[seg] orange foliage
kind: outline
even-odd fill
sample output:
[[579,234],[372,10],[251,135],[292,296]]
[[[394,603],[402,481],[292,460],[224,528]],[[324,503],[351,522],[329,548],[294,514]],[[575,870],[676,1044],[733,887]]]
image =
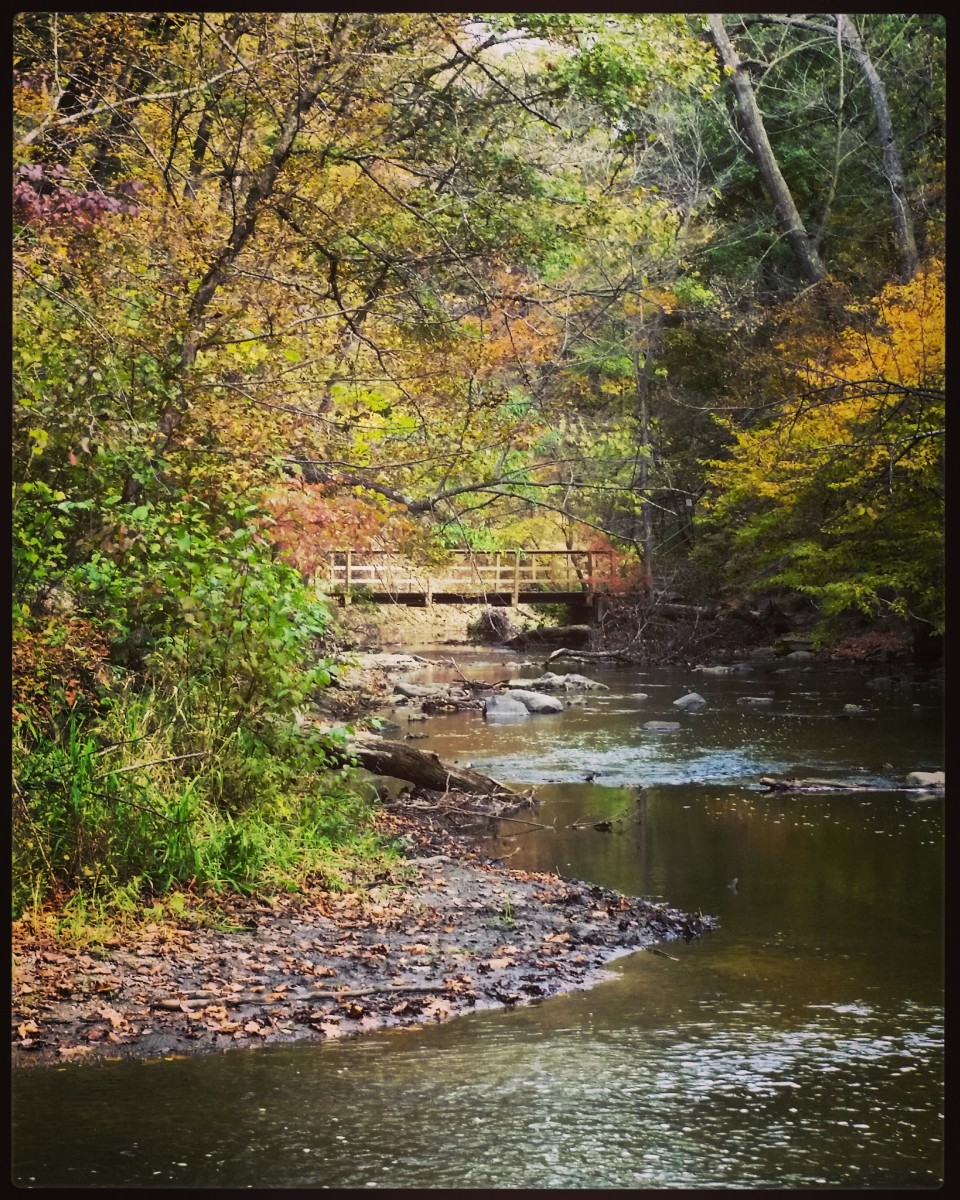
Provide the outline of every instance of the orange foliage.
[[396,550],[404,543],[415,539],[419,531],[417,524],[404,511],[380,498],[370,499],[332,494],[331,487],[297,480],[288,482],[269,496],[266,506],[271,515],[270,537],[281,547],[282,556],[304,574],[312,574],[324,560],[325,553],[334,550]]
[[59,617],[52,617],[44,629],[37,631],[22,627],[14,632],[12,660],[13,721],[17,723],[27,720],[35,724],[50,719],[55,709],[64,705],[72,708],[81,698],[95,703],[97,684],[105,682],[105,665],[110,651],[104,637],[86,620],[75,618],[65,621]]

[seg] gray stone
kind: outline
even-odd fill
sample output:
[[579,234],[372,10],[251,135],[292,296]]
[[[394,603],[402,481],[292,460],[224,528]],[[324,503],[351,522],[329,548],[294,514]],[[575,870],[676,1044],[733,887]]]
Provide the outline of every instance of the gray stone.
[[707,706],[707,700],[696,692],[692,692],[685,695],[673,702],[673,706],[686,711],[695,711],[703,709]]
[[385,652],[373,652],[356,655],[356,666],[367,669],[417,669],[429,664],[428,660],[418,656],[409,654]]
[[843,706],[843,713],[851,715],[855,715],[864,714],[868,712],[867,708],[856,704],[848,703]]
[[507,698],[511,701],[515,700],[524,705],[529,712],[537,714],[562,712],[564,708],[563,702],[558,698],[533,691],[518,689],[513,689]]
[[769,706],[773,704],[773,697],[767,696],[743,696],[738,698],[737,703],[747,705],[759,707]]
[[564,676],[560,676],[561,681],[561,686],[568,689],[573,688],[577,688],[585,690],[608,690],[608,686],[579,674],[571,673]]
[[642,728],[652,732],[672,732],[680,730],[681,726],[679,722],[660,721],[659,720],[646,722]]
[[909,787],[928,788],[945,788],[945,771],[928,772],[922,771],[916,771],[908,774],[906,778],[906,782]]
[[772,646],[755,647],[747,652],[750,659],[757,659],[761,660],[772,659],[776,657],[776,649]]
[[641,700],[645,700],[650,698],[648,693],[639,692],[639,693],[632,694],[630,698]]
[[788,661],[807,661],[815,659],[816,655],[812,652],[808,650],[794,650],[785,656]]
[[705,674],[720,676],[732,673],[733,668],[728,665],[718,665],[714,666],[701,666],[694,669]]
[[530,714],[526,706],[518,700],[504,696],[491,696],[485,700],[484,709],[487,720],[509,722],[522,721],[528,719]]
[[446,696],[450,690],[447,685],[436,684],[432,685],[420,685],[403,682],[397,682],[394,687],[394,691],[405,697],[413,699],[421,699],[431,697]]
[[525,679],[517,678],[507,681],[506,686],[510,689],[533,689],[542,691],[569,690],[573,689],[592,690],[606,690],[607,686],[581,675],[573,673],[560,675],[551,672],[547,672],[537,679]]

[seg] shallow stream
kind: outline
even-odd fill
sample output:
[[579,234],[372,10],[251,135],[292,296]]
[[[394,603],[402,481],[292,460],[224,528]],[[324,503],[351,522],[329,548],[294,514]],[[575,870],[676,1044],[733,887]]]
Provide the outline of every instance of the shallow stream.
[[[472,712],[407,724],[403,709],[387,715],[406,732],[428,735],[414,743],[518,785],[539,786],[541,830],[502,822],[488,844],[514,868],[550,870],[719,916],[720,927],[704,939],[620,959],[606,984],[529,1007],[478,1014],[420,1030],[375,1034],[353,1042],[268,1047],[194,1059],[70,1066],[20,1073],[14,1083],[14,1182],[21,1186],[130,1187],[925,1188],[943,1178],[943,799],[896,791],[909,771],[944,766],[940,685],[906,674],[881,687],[867,686],[876,671],[795,667],[771,662],[741,675],[712,676],[672,668],[646,672],[575,666],[608,688],[581,694],[563,713],[495,726]],[[757,780],[774,773],[835,778],[870,790],[800,796],[765,793]],[[456,651],[457,664],[472,679],[541,674],[540,665],[509,666],[503,654]],[[692,689],[709,700],[704,713],[677,713],[671,702]],[[415,677],[418,682],[456,679],[454,667],[438,666]],[[648,720],[679,721],[676,733],[648,733]],[[864,715],[843,716],[846,702],[867,707]]]

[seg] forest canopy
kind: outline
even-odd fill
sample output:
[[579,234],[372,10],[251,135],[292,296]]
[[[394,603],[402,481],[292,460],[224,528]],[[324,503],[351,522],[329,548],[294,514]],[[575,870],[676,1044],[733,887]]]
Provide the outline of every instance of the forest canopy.
[[[825,622],[895,620],[925,639],[943,632],[944,218],[945,25],[939,14],[417,13],[183,13],[23,12],[14,22],[13,237],[13,598],[18,847],[23,891],[86,887],[112,861],[116,886],[163,887],[192,877],[243,885],[263,869],[266,829],[283,829],[288,862],[317,861],[363,825],[350,794],[319,780],[330,748],[297,734],[294,714],[330,676],[316,649],[329,615],[311,580],[330,549],[393,549],[424,559],[452,549],[617,548],[646,595],[672,589],[697,602],[791,588],[812,598]],[[125,770],[128,744],[166,766],[148,776]]]

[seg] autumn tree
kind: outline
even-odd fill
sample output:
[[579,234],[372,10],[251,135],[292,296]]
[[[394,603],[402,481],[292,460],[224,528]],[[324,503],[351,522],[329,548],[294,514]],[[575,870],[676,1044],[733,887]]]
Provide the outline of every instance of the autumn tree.
[[797,338],[779,347],[783,366],[782,398],[768,405],[761,418],[742,428],[733,417],[724,421],[734,441],[730,457],[713,463],[712,518],[733,530],[731,576],[762,573],[766,584],[786,586],[811,594],[828,618],[853,611],[871,617],[891,614],[911,624],[920,640],[943,631],[944,376],[945,296],[942,263],[928,259],[908,284],[890,283],[873,302],[863,305],[838,339]]

